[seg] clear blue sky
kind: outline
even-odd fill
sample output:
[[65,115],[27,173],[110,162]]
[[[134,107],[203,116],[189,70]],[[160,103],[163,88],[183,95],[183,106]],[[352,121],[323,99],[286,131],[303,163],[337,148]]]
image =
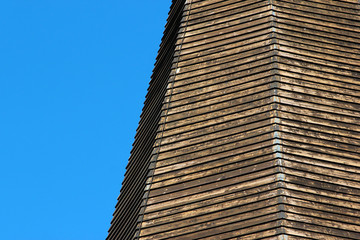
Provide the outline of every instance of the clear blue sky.
[[135,1],[111,0],[10,0],[1,2],[0,11],[0,159],[0,239],[23,240],[81,240],[102,239],[106,237],[120,188],[153,67],[160,42],[171,0],[141,0]]

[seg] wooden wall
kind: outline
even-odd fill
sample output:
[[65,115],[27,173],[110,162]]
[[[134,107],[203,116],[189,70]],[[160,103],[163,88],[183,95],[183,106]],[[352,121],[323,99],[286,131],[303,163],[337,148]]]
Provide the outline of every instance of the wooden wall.
[[[157,74],[162,73],[161,82],[153,92],[150,84],[148,99],[156,99],[156,108],[146,102],[133,150],[108,239],[329,239],[360,239],[360,8],[360,2],[353,0],[187,0],[186,2],[174,1],[166,33],[176,37],[172,43],[165,36],[159,55],[165,60],[155,67],[152,84],[157,81]],[[129,231],[127,237],[119,237],[118,231]],[[182,17],[181,22],[171,21],[173,15]],[[147,132],[151,132],[152,136],[139,140]],[[167,44],[171,46],[168,51],[161,51]],[[133,225],[135,215],[138,225]],[[145,141],[148,147],[143,151]]]
[[170,9],[167,26],[165,30],[163,39],[160,47],[151,79],[136,135],[135,139],[127,167],[121,191],[111,223],[107,240],[115,240],[132,239],[136,231],[138,218],[148,174],[149,174],[149,167],[158,126],[160,120],[161,110],[171,69],[177,35],[177,30],[181,21],[184,4],[185,1],[174,1]]

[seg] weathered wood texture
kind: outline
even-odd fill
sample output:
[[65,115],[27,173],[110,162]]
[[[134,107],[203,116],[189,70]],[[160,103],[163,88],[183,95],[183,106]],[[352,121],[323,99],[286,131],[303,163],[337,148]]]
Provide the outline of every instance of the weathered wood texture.
[[148,90],[141,117],[125,175],[121,191],[111,223],[107,239],[132,239],[136,231],[137,222],[148,175],[151,156],[157,133],[158,123],[160,121],[162,104],[166,91],[168,79],[171,71],[172,63],[177,37],[177,33],[182,16],[182,10],[184,6],[185,0],[183,1],[174,1],[169,13],[168,24],[165,30],[164,35]]
[[360,11],[360,2],[353,0],[313,0],[309,1],[281,0],[188,0],[174,1],[147,98],[108,239],[330,239],[360,239]]

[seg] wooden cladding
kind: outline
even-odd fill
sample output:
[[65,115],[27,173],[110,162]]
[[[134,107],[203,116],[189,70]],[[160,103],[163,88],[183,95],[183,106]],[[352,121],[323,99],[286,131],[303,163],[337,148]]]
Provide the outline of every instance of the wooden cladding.
[[131,153],[121,191],[112,220],[107,239],[132,239],[136,231],[137,222],[148,175],[151,156],[157,132],[158,124],[160,119],[162,104],[166,92],[167,82],[171,69],[177,35],[177,31],[182,17],[182,9],[184,6],[184,1],[175,1],[170,10],[168,20],[168,25],[165,30],[163,40],[158,55],[141,116],[135,139]]
[[360,239],[360,2],[356,0],[316,0],[306,1],[284,0],[196,0],[178,1],[174,0],[153,74],[121,192],[107,239]]

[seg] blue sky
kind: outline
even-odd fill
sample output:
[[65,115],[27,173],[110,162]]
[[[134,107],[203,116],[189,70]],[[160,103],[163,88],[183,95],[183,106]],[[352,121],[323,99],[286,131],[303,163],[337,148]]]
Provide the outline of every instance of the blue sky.
[[146,0],[134,1],[112,0],[13,0],[1,1],[0,12],[0,161],[0,239],[25,240],[76,240],[104,239],[107,234],[133,140],[170,5],[171,0]]

